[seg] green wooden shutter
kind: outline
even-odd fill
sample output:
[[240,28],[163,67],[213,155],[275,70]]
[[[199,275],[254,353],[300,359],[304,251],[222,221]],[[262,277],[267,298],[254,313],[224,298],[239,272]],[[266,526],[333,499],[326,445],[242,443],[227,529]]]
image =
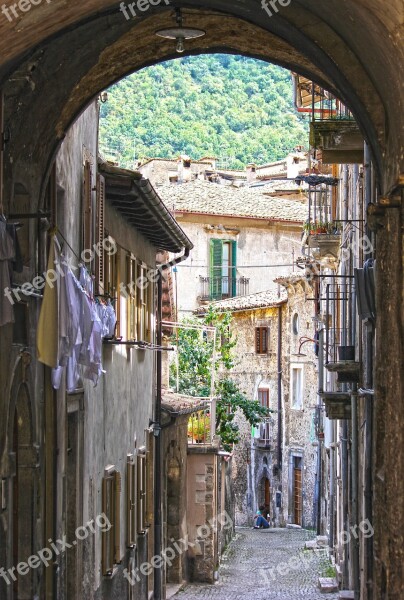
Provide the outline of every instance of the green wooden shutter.
[[232,297],[238,296],[237,295],[237,242],[232,240],[231,245],[232,250],[231,259],[231,269],[232,285],[231,289],[232,293]]
[[216,300],[221,299],[222,295],[222,248],[222,240],[212,239],[210,242],[210,300]]

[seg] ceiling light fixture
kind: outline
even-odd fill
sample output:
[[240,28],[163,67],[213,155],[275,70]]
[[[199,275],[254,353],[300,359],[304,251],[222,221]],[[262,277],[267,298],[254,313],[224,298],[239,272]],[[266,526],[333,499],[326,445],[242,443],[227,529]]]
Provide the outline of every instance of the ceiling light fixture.
[[162,29],[155,32],[156,35],[160,37],[172,40],[176,40],[177,44],[176,47],[176,51],[181,54],[185,51],[185,40],[196,39],[206,35],[206,31],[199,29],[184,27],[183,24],[183,18],[181,10],[180,8],[175,9],[177,27]]

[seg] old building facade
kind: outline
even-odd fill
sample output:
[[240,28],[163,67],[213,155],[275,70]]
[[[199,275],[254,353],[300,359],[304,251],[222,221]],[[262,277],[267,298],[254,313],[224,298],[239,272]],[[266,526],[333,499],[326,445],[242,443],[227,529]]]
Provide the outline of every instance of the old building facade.
[[[2,310],[11,297],[13,313],[2,327],[3,378],[7,392],[2,395],[2,413],[1,456],[2,505],[1,510],[1,598],[14,599],[23,597],[94,598],[134,597],[146,599],[153,588],[152,571],[144,569],[132,580],[127,576],[149,560],[154,551],[154,480],[155,474],[153,417],[155,413],[157,371],[157,285],[156,252],[161,249],[177,252],[193,246],[149,184],[140,174],[98,163],[97,136],[98,102],[92,104],[70,131],[57,156],[47,195],[46,211],[28,215],[23,191],[8,223],[20,222],[21,256],[15,245],[15,270],[8,296],[2,299]],[[38,255],[31,250],[38,244]],[[137,210],[143,217],[134,219]]]
[[[249,399],[256,400],[271,412],[257,427],[251,427],[242,415],[238,415],[237,423],[240,433],[240,443],[234,447],[233,475],[236,505],[236,523],[244,526],[253,524],[253,518],[259,506],[265,505],[273,525],[282,526],[290,524],[311,528],[315,522],[315,494],[318,456],[317,451],[317,441],[314,434],[314,421],[317,392],[317,358],[315,352],[314,327],[311,315],[311,308],[305,300],[311,292],[311,288],[302,274],[296,273],[276,279],[278,291],[269,291],[219,302],[211,304],[218,310],[231,312],[233,319],[231,328],[236,341],[235,349],[236,363],[229,373]],[[312,344],[305,356],[298,354],[302,339],[311,340]]]
[[176,218],[194,244],[194,248],[191,257],[179,266],[174,278],[174,284],[177,290],[177,307],[179,315],[189,314],[200,306],[209,302],[264,291],[277,285],[272,282],[275,274],[287,273],[292,267],[294,257],[299,254],[302,225],[307,215],[305,204],[282,197],[268,197],[258,189],[242,188],[238,189],[208,182],[194,181],[180,185],[163,186],[158,190],[167,205],[174,207]]

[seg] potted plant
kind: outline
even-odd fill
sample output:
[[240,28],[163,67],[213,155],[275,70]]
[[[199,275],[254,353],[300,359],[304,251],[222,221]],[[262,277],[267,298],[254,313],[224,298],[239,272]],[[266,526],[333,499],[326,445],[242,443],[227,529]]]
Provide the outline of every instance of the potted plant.
[[210,414],[197,414],[191,416],[188,421],[188,437],[196,443],[207,443],[210,439]]

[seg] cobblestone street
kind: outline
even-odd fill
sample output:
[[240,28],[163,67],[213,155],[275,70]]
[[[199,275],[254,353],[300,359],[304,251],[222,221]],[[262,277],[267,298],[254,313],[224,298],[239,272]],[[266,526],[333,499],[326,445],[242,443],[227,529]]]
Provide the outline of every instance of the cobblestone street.
[[214,585],[189,585],[175,596],[175,600],[191,600],[198,598],[225,600],[295,600],[300,599],[311,600],[338,599],[338,593],[322,595],[318,588],[318,576],[329,576],[327,569],[330,564],[324,553],[319,554],[309,550],[304,550],[305,541],[314,537],[310,532],[298,529],[280,529],[258,530],[237,527],[235,537],[225,554],[221,565],[219,581]]

